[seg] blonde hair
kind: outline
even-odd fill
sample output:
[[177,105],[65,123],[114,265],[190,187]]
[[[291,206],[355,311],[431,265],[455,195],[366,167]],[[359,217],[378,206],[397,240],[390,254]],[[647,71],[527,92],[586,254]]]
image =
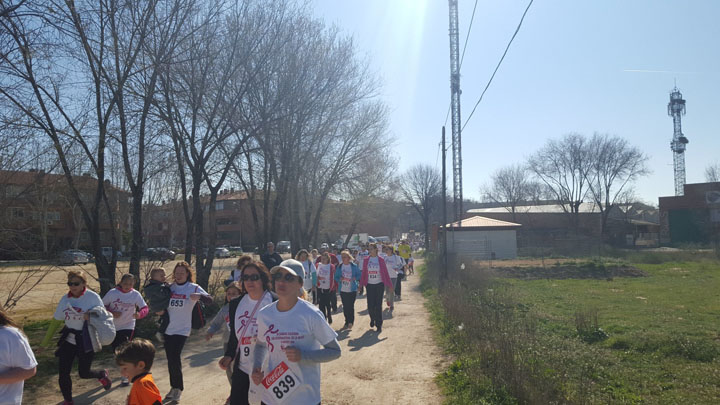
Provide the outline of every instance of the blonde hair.
[[79,270],[70,270],[72,271],[68,271],[67,276],[68,282],[74,278],[77,278],[82,280],[84,284],[87,284],[87,278],[84,272]]
[[164,276],[166,274],[166,270],[164,268],[160,267],[156,267],[156,268],[151,269],[150,274],[150,278],[151,278],[156,274],[162,272]]

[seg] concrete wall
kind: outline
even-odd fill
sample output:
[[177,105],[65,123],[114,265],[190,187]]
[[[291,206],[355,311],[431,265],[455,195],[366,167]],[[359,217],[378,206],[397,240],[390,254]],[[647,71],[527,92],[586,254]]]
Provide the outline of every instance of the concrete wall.
[[496,259],[513,259],[517,258],[517,239],[515,230],[493,230],[489,231],[473,230],[468,230],[464,231],[448,231],[447,239],[448,247],[448,252],[452,252],[454,246],[457,253],[461,255],[481,259],[490,259],[493,252]]

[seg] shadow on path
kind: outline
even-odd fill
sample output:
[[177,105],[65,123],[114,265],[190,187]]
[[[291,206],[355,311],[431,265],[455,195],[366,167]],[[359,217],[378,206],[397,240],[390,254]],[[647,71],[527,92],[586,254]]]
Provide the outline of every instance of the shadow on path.
[[215,361],[218,357],[222,357],[224,354],[223,348],[217,348],[209,351],[197,353],[186,357],[189,362],[190,367],[197,367],[206,365]]
[[368,330],[360,337],[356,339],[352,339],[348,341],[348,347],[351,347],[350,351],[358,351],[365,347],[369,347],[385,340],[387,340],[387,337],[380,339],[378,333],[373,330]]

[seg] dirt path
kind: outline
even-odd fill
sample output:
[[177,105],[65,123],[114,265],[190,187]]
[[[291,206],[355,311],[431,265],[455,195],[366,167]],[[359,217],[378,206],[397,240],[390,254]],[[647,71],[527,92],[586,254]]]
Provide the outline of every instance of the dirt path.
[[[342,358],[322,365],[322,388],[323,404],[441,404],[442,398],[433,380],[434,376],[443,368],[444,356],[433,340],[429,320],[422,296],[418,289],[419,275],[412,275],[403,285],[403,300],[397,303],[392,319],[386,312],[382,333],[378,336],[374,331],[370,331],[365,297],[360,297],[356,303],[356,323],[352,331],[339,332],[339,341],[342,348]],[[224,373],[216,365],[218,359],[222,356],[221,343],[217,337],[206,343],[198,333],[188,340],[183,355],[185,389],[180,403],[191,404],[223,404],[229,393],[229,386]],[[96,381],[84,381],[74,378],[75,404],[123,404],[130,388],[115,387],[108,392],[101,391]],[[32,395],[26,394],[25,402],[29,404],[52,404],[60,402],[61,397],[55,381],[51,381],[46,388]],[[153,375],[163,395],[170,389],[164,353],[160,347],[153,369]],[[341,312],[334,317],[333,327],[337,330],[342,326],[344,317]],[[113,378],[119,378],[118,370],[108,363]]]

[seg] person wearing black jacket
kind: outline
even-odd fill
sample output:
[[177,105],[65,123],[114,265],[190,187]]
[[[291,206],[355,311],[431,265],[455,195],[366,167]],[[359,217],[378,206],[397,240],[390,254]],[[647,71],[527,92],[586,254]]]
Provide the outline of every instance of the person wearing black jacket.
[[240,285],[243,295],[230,301],[229,314],[230,334],[224,357],[218,363],[221,369],[233,368],[231,389],[231,393],[227,403],[234,405],[242,405],[260,402],[260,392],[255,393],[256,386],[251,386],[249,376],[252,371],[254,348],[257,337],[257,314],[261,308],[277,300],[277,296],[271,291],[270,274],[263,264],[259,262],[249,262],[242,270]]
[[280,264],[283,260],[281,256],[275,251],[274,242],[267,242],[267,249],[265,253],[261,256],[261,260],[267,269],[270,269]]

